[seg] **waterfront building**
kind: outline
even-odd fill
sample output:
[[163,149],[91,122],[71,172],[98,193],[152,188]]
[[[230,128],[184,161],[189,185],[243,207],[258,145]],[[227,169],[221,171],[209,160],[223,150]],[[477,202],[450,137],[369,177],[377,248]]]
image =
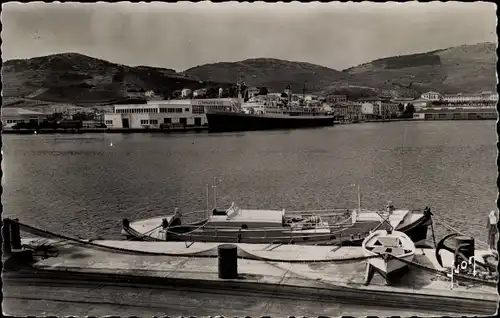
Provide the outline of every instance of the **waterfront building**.
[[343,120],[348,118],[348,105],[345,103],[336,103],[331,107],[337,120]]
[[412,98],[393,98],[395,99],[391,99],[391,102],[400,105],[398,104],[402,104],[405,107],[409,104],[414,100],[416,99]]
[[347,104],[346,102],[347,110],[347,119],[354,120],[360,120],[362,117],[361,107],[362,103],[356,103],[348,102]]
[[470,103],[479,102],[494,103],[498,102],[499,97],[498,93],[494,93],[490,91],[485,91],[475,94],[462,94],[462,93],[447,95],[444,96],[443,101],[450,103]]
[[335,103],[340,102],[347,102],[347,95],[328,95],[327,99],[325,99],[329,102]]
[[207,89],[199,89],[194,91],[193,92],[193,97],[199,97],[197,98],[204,97],[206,95],[207,91]]
[[145,104],[115,105],[112,113],[108,113],[104,115],[104,120],[107,127],[112,128],[160,128],[162,124],[178,125],[183,126],[203,126],[208,124],[206,117],[206,109],[209,108],[221,110],[229,110],[234,104],[234,100],[230,98],[225,98],[221,99],[179,99],[156,101],[149,101]]
[[361,112],[362,116],[366,119],[374,119],[379,117],[380,116],[379,111],[379,104],[369,103],[363,103],[361,106]]
[[415,99],[411,101],[406,105],[405,109],[409,104],[413,105],[416,111],[422,110],[421,109],[429,106],[431,102],[429,99],[421,98],[419,99]]
[[2,127],[10,128],[14,126],[18,123],[24,123],[35,122],[38,124],[48,116],[43,113],[35,111],[19,108],[10,108],[2,107],[1,115],[1,119]]
[[192,90],[187,88],[184,88],[183,90],[182,88],[181,95],[183,98],[187,98],[191,96],[192,94]]
[[393,114],[395,114],[399,113],[399,103],[391,102],[393,101],[390,101],[386,102],[381,102],[380,107],[380,113],[384,118],[389,117]]
[[310,94],[306,94],[304,97],[304,100],[307,102],[315,101],[318,100],[318,96]]
[[438,92],[430,91],[431,92],[427,92],[421,95],[421,98],[424,99],[432,101],[438,101],[444,98],[442,94]]
[[423,120],[457,120],[490,119],[496,119],[498,118],[496,107],[426,107],[414,113],[413,118]]

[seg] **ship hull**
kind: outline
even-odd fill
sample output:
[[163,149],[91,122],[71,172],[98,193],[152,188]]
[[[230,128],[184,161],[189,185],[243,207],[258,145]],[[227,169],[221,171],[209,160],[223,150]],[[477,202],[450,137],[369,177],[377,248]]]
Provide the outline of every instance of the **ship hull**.
[[302,115],[298,116],[288,115],[275,115],[271,114],[263,115],[257,115],[231,112],[215,111],[206,113],[208,124],[209,132],[225,132],[246,131],[269,130],[280,130],[306,128],[314,128],[325,127],[334,125],[334,116],[316,115],[318,116],[308,115],[306,116]]

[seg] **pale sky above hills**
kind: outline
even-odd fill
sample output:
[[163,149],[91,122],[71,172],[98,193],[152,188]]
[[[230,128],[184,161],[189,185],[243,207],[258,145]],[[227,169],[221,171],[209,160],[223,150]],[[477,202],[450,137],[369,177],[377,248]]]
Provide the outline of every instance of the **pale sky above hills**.
[[262,57],[308,62],[340,70],[379,58],[427,51],[454,46],[484,42],[497,42],[495,4],[486,2],[464,3],[457,2],[411,3],[336,3],[293,4],[185,3],[174,4],[166,3],[140,4],[124,3],[112,4],[102,3],[94,4],[33,2],[28,4],[10,3],[2,4],[2,59],[27,58],[65,52],[76,52],[122,64],[156,66],[181,70],[208,63],[237,61],[249,58]]

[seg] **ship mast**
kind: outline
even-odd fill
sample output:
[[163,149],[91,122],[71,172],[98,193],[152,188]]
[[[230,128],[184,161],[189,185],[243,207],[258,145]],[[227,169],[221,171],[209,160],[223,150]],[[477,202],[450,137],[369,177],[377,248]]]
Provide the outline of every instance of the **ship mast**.
[[305,97],[306,89],[307,81],[304,82],[303,91],[303,97],[302,95],[303,106],[305,106]]
[[236,84],[237,88],[237,95],[236,100],[237,100],[236,104],[237,104],[239,109],[241,110],[242,108],[243,102],[242,89],[244,86],[245,85],[243,81],[241,75]]

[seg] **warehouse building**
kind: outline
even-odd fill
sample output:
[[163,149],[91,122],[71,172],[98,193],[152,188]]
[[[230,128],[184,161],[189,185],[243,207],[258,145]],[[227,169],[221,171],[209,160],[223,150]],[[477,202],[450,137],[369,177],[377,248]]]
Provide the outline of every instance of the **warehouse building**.
[[10,108],[2,107],[1,118],[2,127],[7,128],[11,128],[18,123],[25,123],[34,122],[39,123],[46,118],[46,114],[40,112],[19,108]]
[[424,108],[414,113],[413,118],[417,119],[426,120],[467,120],[490,119],[498,119],[497,111],[495,107],[444,107],[442,108]]
[[205,113],[208,108],[219,110],[229,110],[233,105],[233,100],[229,98],[224,99],[184,99],[172,100],[150,101],[146,104],[115,105],[112,113],[108,113],[104,115],[105,124],[109,128],[160,128],[162,124],[177,126],[193,126],[200,127],[208,124]]

